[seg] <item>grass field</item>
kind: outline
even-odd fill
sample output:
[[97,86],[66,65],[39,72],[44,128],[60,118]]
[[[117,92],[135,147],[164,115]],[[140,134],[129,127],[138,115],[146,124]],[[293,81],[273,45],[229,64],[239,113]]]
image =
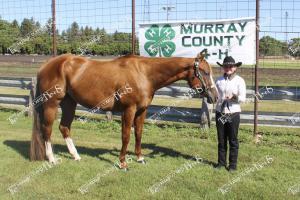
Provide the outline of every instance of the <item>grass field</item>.
[[[281,69],[300,69],[300,60],[294,59],[296,60],[286,59],[265,59],[261,58],[260,60],[259,58],[259,68],[264,68]],[[249,68],[255,67],[252,65],[248,65],[250,66],[244,65],[246,67],[251,67]]]
[[[24,117],[19,119],[15,125],[10,125],[6,119],[13,113],[1,110],[0,115],[0,155],[1,159],[0,172],[0,199],[114,199],[136,200],[147,199],[162,199],[166,200],[185,199],[299,199],[300,173],[299,169],[300,165],[299,155],[300,151],[300,129],[276,128],[269,128],[261,127],[260,131],[264,132],[261,144],[253,144],[252,139],[252,131],[250,127],[246,126],[241,127],[239,135],[240,141],[240,149],[238,171],[232,174],[224,170],[216,171],[211,164],[217,160],[216,130],[213,128],[207,132],[201,132],[198,127],[184,124],[176,125],[171,123],[158,125],[146,124],[142,142],[142,146],[147,162],[146,166],[136,163],[133,155],[134,147],[134,139],[133,135],[128,149],[129,153],[128,158],[132,157],[133,161],[129,164],[130,170],[126,172],[116,170],[112,165],[118,160],[119,150],[121,145],[120,134],[120,125],[118,121],[108,122],[103,121],[95,122],[89,122],[83,125],[75,121],[72,130],[74,140],[82,160],[78,162],[73,161],[67,152],[67,148],[57,128],[59,122],[55,122],[52,140],[56,156],[61,158],[61,163],[38,171],[41,167],[46,166],[45,162],[30,162],[28,158],[29,141],[31,136],[31,120]],[[99,176],[95,184],[90,185],[86,194],[81,194],[77,189]],[[7,190],[11,185],[20,183],[14,195],[10,194]],[[228,185],[228,192],[224,194],[217,190],[224,185]],[[148,189],[153,185],[157,186],[157,192],[152,194]],[[193,155],[202,158],[201,162],[192,161]],[[266,155],[269,159],[266,165],[258,166],[266,161]],[[292,186],[293,190],[289,191]]]
[[259,62],[260,67],[263,68],[271,68],[290,69],[299,69],[300,67],[300,60],[281,59],[260,59]]

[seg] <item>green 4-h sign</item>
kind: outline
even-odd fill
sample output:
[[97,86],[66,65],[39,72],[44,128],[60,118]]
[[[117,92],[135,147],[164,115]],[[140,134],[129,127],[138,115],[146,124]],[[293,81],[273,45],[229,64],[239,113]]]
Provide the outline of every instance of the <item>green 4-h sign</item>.
[[147,53],[152,57],[158,56],[156,55],[158,54],[160,58],[163,54],[164,57],[170,57],[175,51],[176,47],[175,43],[171,41],[171,40],[175,38],[175,32],[168,23],[161,28],[160,29],[158,25],[152,25],[145,33],[145,37],[148,41],[145,43],[144,48]]

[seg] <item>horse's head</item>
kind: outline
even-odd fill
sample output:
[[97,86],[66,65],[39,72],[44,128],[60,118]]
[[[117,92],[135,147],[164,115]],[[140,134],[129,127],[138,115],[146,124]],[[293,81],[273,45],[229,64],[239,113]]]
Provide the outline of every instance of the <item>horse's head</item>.
[[212,69],[208,63],[205,59],[205,54],[203,53],[199,53],[195,59],[193,69],[192,67],[189,71],[188,78],[188,82],[191,88],[196,89],[201,88],[202,90],[202,94],[208,99],[208,103],[214,103],[217,101],[218,93],[212,75]]

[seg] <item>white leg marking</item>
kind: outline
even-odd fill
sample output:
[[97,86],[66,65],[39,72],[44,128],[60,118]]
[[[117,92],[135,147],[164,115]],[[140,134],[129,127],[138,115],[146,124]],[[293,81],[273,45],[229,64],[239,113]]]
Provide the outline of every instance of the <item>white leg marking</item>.
[[80,160],[81,158],[78,153],[72,139],[70,137],[66,137],[68,138],[65,138],[66,143],[69,151],[72,156],[73,156],[75,160]]
[[52,150],[52,146],[50,141],[46,141],[45,143],[46,155],[50,163],[55,163],[55,160],[54,155]]
[[144,161],[144,157],[142,156],[140,156],[137,160],[137,162],[143,162]]
[[138,157],[137,162],[142,164],[146,164],[145,160],[143,156],[139,156],[141,157]]

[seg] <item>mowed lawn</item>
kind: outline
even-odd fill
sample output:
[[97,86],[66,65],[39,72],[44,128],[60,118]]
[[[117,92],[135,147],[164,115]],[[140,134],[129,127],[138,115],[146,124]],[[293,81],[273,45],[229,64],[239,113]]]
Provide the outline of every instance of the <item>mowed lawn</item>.
[[[264,68],[281,69],[299,69],[300,67],[300,60],[298,59],[293,59],[295,60],[289,59],[275,59],[265,58],[267,59],[262,58],[260,59],[259,60],[259,68]],[[248,67],[251,68],[255,66],[251,65],[243,65],[244,67]]]
[[259,59],[259,63],[260,67],[265,68],[273,68],[290,69],[299,69],[300,65],[300,60],[298,59],[293,60],[289,59]]
[[[82,125],[79,121],[74,121],[72,131],[74,142],[82,159],[79,163],[71,159],[64,141],[58,129],[58,121],[56,120],[52,139],[54,151],[57,157],[61,158],[61,162],[54,166],[38,171],[41,167],[46,166],[44,161],[30,162],[28,157],[29,143],[31,136],[31,118],[20,117],[14,126],[8,123],[7,118],[14,113],[2,110],[0,114],[0,164],[0,199],[103,199],[123,199],[127,200],[162,199],[167,200],[184,199],[299,199],[300,195],[300,129],[277,128],[270,128],[260,127],[259,130],[264,132],[261,144],[254,144],[252,140],[252,126],[243,126],[240,130],[240,150],[238,171],[231,174],[224,169],[219,171],[212,168],[212,164],[217,160],[217,141],[215,127],[207,132],[201,130],[196,126],[185,124],[146,124],[142,142],[147,164],[143,165],[136,162],[134,154],[134,135],[132,134],[129,149],[128,160],[133,159],[129,166],[129,172],[114,169],[113,164],[117,161],[121,144],[120,126],[119,121],[108,122],[104,121],[92,121]],[[91,184],[85,194],[81,194],[77,189],[98,177],[95,183]],[[14,184],[19,184],[14,195],[11,194],[7,189]],[[222,194],[218,189],[227,184],[227,193]],[[156,188],[156,192],[151,193],[149,187]],[[192,159],[197,156],[199,163]]]

